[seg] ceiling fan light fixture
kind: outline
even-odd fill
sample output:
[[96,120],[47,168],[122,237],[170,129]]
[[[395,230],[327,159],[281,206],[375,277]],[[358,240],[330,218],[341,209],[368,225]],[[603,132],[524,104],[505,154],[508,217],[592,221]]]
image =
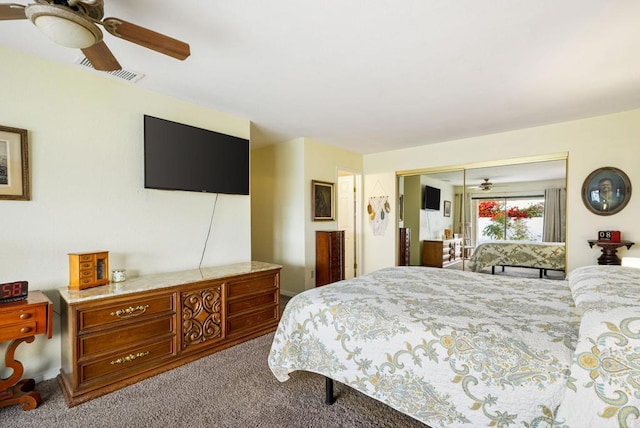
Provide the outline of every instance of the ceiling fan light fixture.
[[83,49],[92,46],[102,40],[102,32],[92,21],[68,10],[53,5],[43,4],[28,5],[25,11],[26,15],[37,28],[51,40],[60,45],[71,48]]
[[489,182],[489,178],[485,178],[483,183],[480,184],[479,187],[482,191],[486,192],[490,192],[492,188],[493,184],[494,183]]

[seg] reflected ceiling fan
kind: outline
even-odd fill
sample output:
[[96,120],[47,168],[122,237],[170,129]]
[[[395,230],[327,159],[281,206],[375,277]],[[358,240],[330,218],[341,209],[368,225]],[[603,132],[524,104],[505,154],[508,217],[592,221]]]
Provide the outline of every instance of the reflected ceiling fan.
[[492,187],[493,187],[493,183],[490,182],[488,178],[484,178],[484,182],[481,183],[477,188],[481,190],[487,192],[491,191]]
[[117,18],[104,18],[104,0],[35,0],[34,4],[24,5],[11,3],[0,4],[0,20],[13,20],[28,19],[48,37],[56,43],[67,47],[81,49],[84,54],[95,69],[103,71],[116,71],[122,68],[103,40],[103,34],[98,25],[103,26],[106,31],[114,36],[180,60],[186,59],[190,54],[190,47],[186,43]]

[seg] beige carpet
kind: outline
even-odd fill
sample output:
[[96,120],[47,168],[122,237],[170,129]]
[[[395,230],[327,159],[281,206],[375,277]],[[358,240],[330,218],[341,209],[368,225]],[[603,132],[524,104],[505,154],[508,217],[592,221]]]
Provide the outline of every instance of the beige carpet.
[[287,382],[279,383],[266,365],[273,334],[269,334],[151,378],[131,386],[68,409],[55,379],[48,380],[39,384],[36,389],[42,394],[43,402],[37,409],[25,412],[18,406],[0,408],[0,427],[11,427],[103,427],[107,428],[128,427],[191,427],[386,427],[424,427],[425,425],[341,384],[336,383],[337,402],[331,406],[324,405],[324,378],[318,375],[304,372],[295,372]]

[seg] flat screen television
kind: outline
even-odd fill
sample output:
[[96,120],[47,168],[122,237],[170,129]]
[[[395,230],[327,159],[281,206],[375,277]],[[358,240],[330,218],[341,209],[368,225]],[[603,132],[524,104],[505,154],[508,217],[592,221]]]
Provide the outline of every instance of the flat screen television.
[[249,140],[162,119],[144,114],[144,187],[153,189],[191,191],[198,192],[249,195]]
[[422,208],[426,210],[440,210],[440,196],[441,192],[439,188],[435,188],[430,186],[425,186],[423,190],[423,199],[422,197],[423,206]]

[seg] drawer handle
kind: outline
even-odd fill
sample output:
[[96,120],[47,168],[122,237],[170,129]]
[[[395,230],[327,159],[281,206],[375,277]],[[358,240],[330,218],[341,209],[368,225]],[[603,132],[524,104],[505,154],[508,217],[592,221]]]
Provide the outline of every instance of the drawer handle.
[[110,362],[111,365],[123,364],[145,356],[149,355],[149,351],[145,351],[147,352],[140,352],[134,355],[135,354],[130,354],[127,356],[119,358]]
[[24,327],[20,329],[20,332],[24,334],[24,333],[28,333],[32,331],[32,328],[30,327]]
[[112,316],[116,316],[122,318],[126,318],[138,316],[144,314],[149,306],[150,305],[139,305],[135,307],[130,307],[123,309],[118,310],[109,314]]
[[23,313],[20,315],[20,319],[25,320],[31,318],[31,314],[29,313]]

